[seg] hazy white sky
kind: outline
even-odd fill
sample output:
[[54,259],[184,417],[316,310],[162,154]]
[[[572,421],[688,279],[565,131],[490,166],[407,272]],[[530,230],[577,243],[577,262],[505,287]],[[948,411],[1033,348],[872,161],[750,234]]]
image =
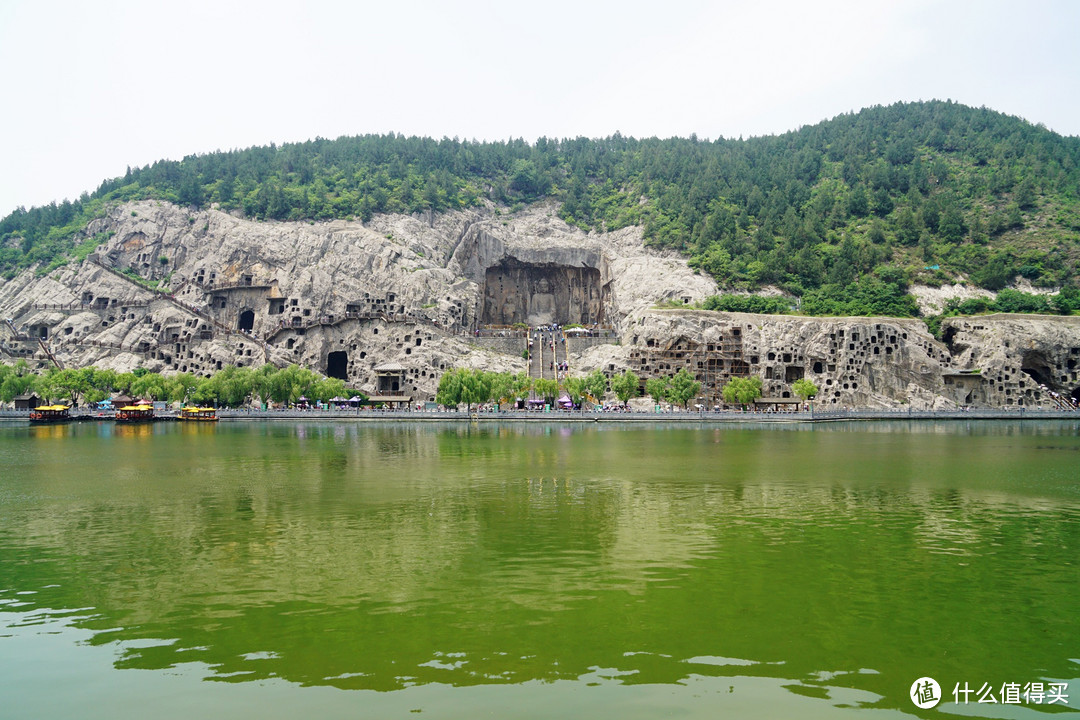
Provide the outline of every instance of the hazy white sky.
[[380,132],[486,139],[623,135],[733,137],[778,133],[874,104],[947,98],[1020,116],[1067,135],[1080,135],[1080,3],[1071,0],[979,1],[695,1],[639,2],[444,0],[203,2],[0,0],[0,213],[78,196],[133,166],[221,149]]

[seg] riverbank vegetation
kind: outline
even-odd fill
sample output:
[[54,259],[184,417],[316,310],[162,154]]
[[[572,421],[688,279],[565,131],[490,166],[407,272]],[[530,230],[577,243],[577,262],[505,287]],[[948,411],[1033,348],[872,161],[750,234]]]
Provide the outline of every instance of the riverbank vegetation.
[[120,393],[158,401],[178,402],[225,407],[240,407],[254,402],[294,405],[302,396],[312,402],[329,402],[332,398],[359,395],[364,401],[367,397],[348,389],[342,380],[325,377],[296,365],[280,368],[268,364],[258,368],[228,366],[207,378],[187,373],[164,375],[141,368],[123,373],[91,366],[78,369],[51,369],[44,373],[34,373],[22,359],[12,365],[0,365],[0,402],[9,403],[18,395],[35,394],[45,400],[61,400],[74,404],[99,402]]
[[[501,404],[511,402],[533,400],[552,406],[556,405],[561,391],[574,406],[580,406],[586,400],[595,404],[601,404],[609,383],[607,378],[599,369],[586,376],[564,376],[561,381],[549,378],[531,378],[524,372],[515,374],[460,368],[454,368],[444,372],[440,378],[435,402],[445,407],[456,408],[463,404],[470,413],[475,406],[491,403]],[[637,376],[628,371],[612,382],[619,386],[617,397],[635,397],[638,381]],[[629,378],[633,379],[633,391],[626,387]]]
[[155,198],[194,208],[216,207],[259,220],[324,220],[344,217],[368,220],[378,213],[441,212],[489,203],[512,210],[538,200],[556,200],[561,218],[590,231],[642,226],[648,245],[680,251],[694,268],[713,276],[723,288],[745,291],[771,284],[800,299],[802,314],[918,314],[906,288],[911,283],[938,285],[960,279],[996,292],[1020,277],[1039,287],[1077,288],[1080,253],[1080,138],[1064,137],[1018,118],[948,102],[932,101],[869,108],[780,135],[745,139],[631,138],[616,134],[607,138],[493,142],[372,135],[205,154],[134,168],[74,201],[14,212],[0,222],[0,271],[8,276],[33,264],[44,270],[91,250],[98,240],[84,235],[85,224],[116,202]]

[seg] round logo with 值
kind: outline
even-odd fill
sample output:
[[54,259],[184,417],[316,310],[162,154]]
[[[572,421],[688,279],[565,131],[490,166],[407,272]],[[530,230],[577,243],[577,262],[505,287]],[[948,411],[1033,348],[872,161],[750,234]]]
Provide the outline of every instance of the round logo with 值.
[[937,681],[930,677],[923,677],[916,680],[911,686],[909,695],[915,705],[921,709],[929,709],[934,707],[941,701],[941,689]]

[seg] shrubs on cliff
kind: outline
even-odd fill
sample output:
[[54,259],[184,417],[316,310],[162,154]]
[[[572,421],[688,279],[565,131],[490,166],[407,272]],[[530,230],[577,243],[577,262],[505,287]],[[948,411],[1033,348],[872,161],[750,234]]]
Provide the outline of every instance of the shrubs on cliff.
[[1065,287],[1057,295],[1046,295],[1027,293],[1006,288],[1000,291],[994,299],[980,298],[972,298],[965,300],[954,299],[947,302],[944,311],[944,315],[971,315],[990,312],[997,313],[1059,314],[1066,315],[1080,311],[1080,290],[1073,287]]
[[878,316],[915,317],[920,314],[915,298],[908,294],[903,272],[892,267],[879,267],[874,275],[868,275],[846,284],[827,284],[815,289],[804,291],[800,299],[794,300],[783,297],[720,295],[707,298],[702,305],[705,310],[770,314],[789,314],[796,313],[814,316]]
[[729,312],[738,312],[764,314],[788,314],[792,312],[793,302],[787,297],[767,297],[751,295],[747,296],[727,294],[708,297],[703,303],[703,309],[712,311]]
[[900,281],[884,279],[873,276],[867,276],[845,286],[829,285],[807,292],[802,299],[801,310],[805,315],[820,316],[873,316],[916,317],[920,314],[917,302]]

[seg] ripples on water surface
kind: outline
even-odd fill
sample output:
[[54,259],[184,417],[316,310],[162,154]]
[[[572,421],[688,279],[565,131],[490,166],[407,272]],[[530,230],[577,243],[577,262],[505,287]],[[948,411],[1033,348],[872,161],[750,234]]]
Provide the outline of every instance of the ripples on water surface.
[[929,674],[950,692],[954,684],[1070,680],[1072,709],[1080,705],[1080,436],[1077,423],[969,423],[641,429],[603,426],[271,424],[0,427],[0,692],[17,717],[141,717],[151,702],[156,717],[426,716],[431,717],[844,717],[955,714],[1041,718],[1035,707],[942,706],[919,712],[906,697],[912,680]]

